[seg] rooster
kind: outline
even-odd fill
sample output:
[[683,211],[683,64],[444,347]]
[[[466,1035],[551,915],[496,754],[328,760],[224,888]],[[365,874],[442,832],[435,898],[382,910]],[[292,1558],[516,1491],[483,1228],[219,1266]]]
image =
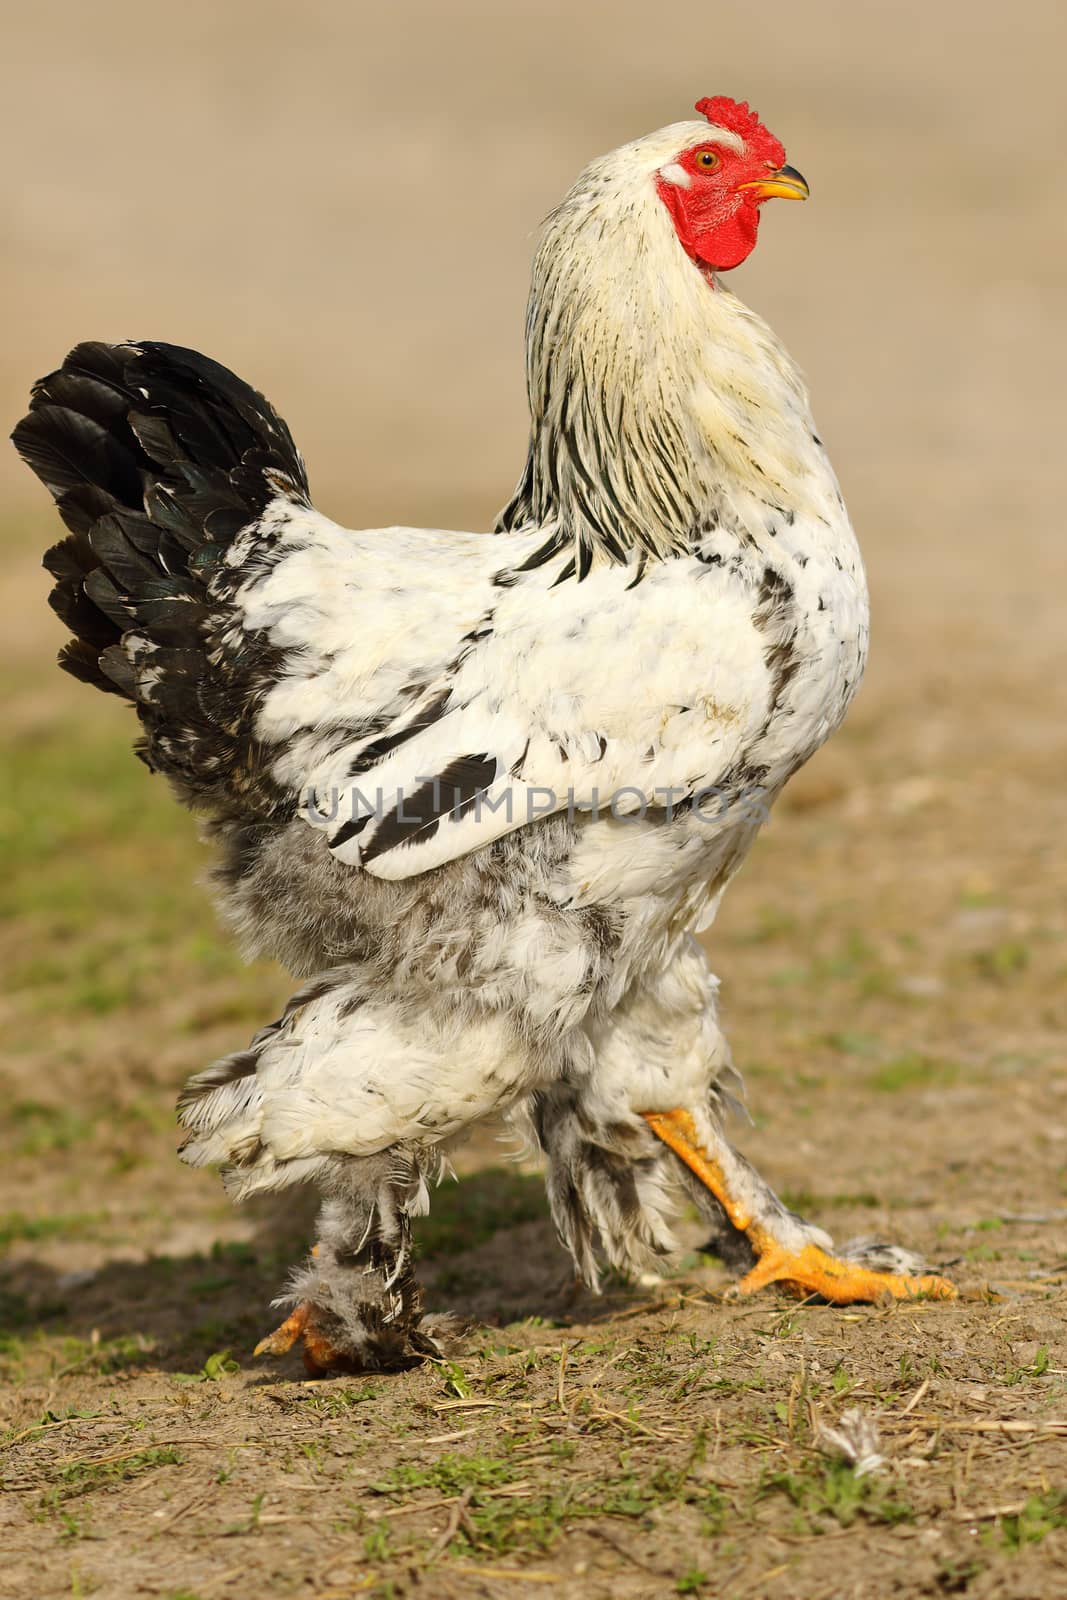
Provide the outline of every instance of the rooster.
[[769,328],[721,283],[754,249],[764,201],[809,194],[778,141],[746,105],[716,96],[683,120],[593,161],[548,219],[536,254],[527,321],[529,456],[493,536],[400,527],[347,531],[313,509],[303,462],[284,423],[260,394],[202,354],[156,342],[84,343],[36,387],[14,444],[54,496],[69,534],[46,555],[54,607],[75,636],[60,655],[65,670],[137,707],[141,758],[206,820],[220,909],[248,952],[276,957],[304,982],[275,1023],[191,1080],[178,1101],[187,1163],[217,1164],[234,1199],[311,1180],[323,1194],[315,1247],[276,1303],[289,1313],[257,1352],[281,1353],[299,1342],[309,1371],[398,1367],[435,1350],[443,1329],[423,1313],[412,1260],[412,1225],[453,1145],[483,1118],[502,1114],[543,1151],[551,1214],[582,1279],[595,1287],[600,1263],[637,1270],[674,1248],[673,1221],[687,1195],[697,1200],[745,1294],[771,1283],[838,1302],[954,1291],[907,1252],[861,1240],[835,1255],[830,1237],[786,1209],[723,1132],[737,1084],[717,1015],[716,985],[698,943],[782,786],[840,724],[864,670],[869,606],[859,551],[799,373]]

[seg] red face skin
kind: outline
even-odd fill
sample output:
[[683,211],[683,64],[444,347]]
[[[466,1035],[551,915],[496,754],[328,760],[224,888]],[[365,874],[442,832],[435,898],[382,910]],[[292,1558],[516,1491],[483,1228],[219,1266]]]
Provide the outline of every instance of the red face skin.
[[688,188],[657,176],[656,189],[671,217],[680,243],[692,259],[708,271],[726,271],[739,265],[755,247],[761,205],[768,196],[757,186],[785,165],[785,149],[746,106],[721,97],[700,102],[697,107],[713,123],[739,135],[746,143],[740,154],[712,141],[685,150],[676,160],[689,179]]

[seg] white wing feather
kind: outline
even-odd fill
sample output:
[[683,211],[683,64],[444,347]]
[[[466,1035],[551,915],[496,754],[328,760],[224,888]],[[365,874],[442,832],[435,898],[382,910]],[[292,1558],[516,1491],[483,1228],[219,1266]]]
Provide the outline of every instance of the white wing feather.
[[[619,814],[716,786],[756,737],[769,709],[771,686],[763,638],[754,624],[751,582],[693,558],[650,567],[632,593],[637,568],[597,567],[582,581],[558,581],[566,557],[516,573],[545,533],[500,537],[402,528],[348,532],[315,513],[287,511],[281,538],[293,547],[263,580],[252,580],[242,594],[243,622],[294,654],[296,667],[264,697],[257,729],[266,742],[283,746],[274,771],[279,780],[316,798],[306,820],[326,830],[339,858],[387,879],[408,878],[470,852],[550,811],[612,808]],[[475,763],[464,806],[449,775]],[[424,825],[397,826],[397,821],[426,811]],[[503,587],[493,579],[509,568],[515,577]]]

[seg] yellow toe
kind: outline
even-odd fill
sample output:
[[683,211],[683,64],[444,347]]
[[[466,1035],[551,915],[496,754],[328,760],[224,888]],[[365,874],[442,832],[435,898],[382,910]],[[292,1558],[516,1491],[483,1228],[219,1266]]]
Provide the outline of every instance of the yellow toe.
[[755,1266],[735,1287],[733,1294],[741,1296],[748,1295],[772,1283],[779,1284],[789,1292],[802,1297],[817,1295],[832,1303],[841,1305],[877,1301],[888,1298],[901,1299],[925,1298],[950,1299],[957,1297],[957,1291],[951,1282],[935,1274],[908,1275],[872,1270],[859,1263],[836,1257],[810,1243],[794,1254],[774,1243],[768,1243]]
[[253,1350],[253,1356],[258,1357],[262,1355],[282,1355],[288,1352],[293,1346],[306,1332],[310,1314],[310,1305],[304,1301],[271,1333],[259,1341]]

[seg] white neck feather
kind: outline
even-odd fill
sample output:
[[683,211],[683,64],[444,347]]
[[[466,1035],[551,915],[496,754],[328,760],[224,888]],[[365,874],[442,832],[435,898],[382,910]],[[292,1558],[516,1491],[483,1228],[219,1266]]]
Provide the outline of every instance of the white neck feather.
[[627,560],[634,548],[659,558],[688,549],[707,520],[743,524],[763,506],[824,514],[837,488],[823,453],[815,445],[806,391],[796,368],[767,325],[715,279],[709,280],[684,252],[655,187],[655,174],[682,149],[701,138],[707,125],[687,122],[664,130],[592,163],[547,222],[534,266],[527,325],[527,365],[532,437],[526,472],[499,525],[509,528],[536,523],[573,545],[586,566],[594,559]]

